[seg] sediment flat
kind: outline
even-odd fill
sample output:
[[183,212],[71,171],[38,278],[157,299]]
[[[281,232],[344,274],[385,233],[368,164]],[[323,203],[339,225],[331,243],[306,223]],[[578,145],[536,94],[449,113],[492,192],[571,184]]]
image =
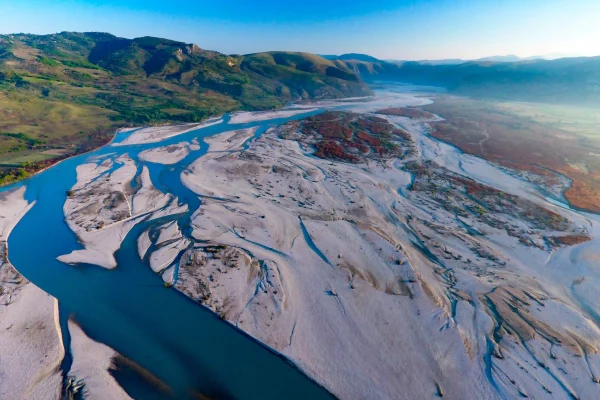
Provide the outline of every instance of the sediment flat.
[[[496,398],[525,395],[543,398],[554,392],[577,397],[592,396],[598,392],[595,354],[600,344],[600,333],[589,310],[599,305],[582,286],[599,282],[593,265],[598,256],[598,220],[552,205],[529,184],[484,161],[471,159],[449,146],[434,142],[427,135],[427,115],[422,113],[414,120],[396,116],[384,117],[395,126],[408,132],[410,138],[392,142],[404,150],[399,159],[367,152],[365,156],[346,156],[351,162],[336,159],[338,153],[312,153],[310,149],[319,148],[319,129],[293,123],[268,131],[241,153],[203,155],[182,174],[183,184],[207,198],[192,218],[194,238],[208,246],[188,251],[181,262],[179,279],[175,287],[214,310],[227,320],[294,360],[301,368],[341,398],[402,398],[408,387],[411,397],[427,397],[438,390],[453,398]],[[229,133],[210,138],[211,147],[228,140]],[[333,116],[322,121],[336,121],[347,116]],[[376,137],[363,142],[374,145]]]

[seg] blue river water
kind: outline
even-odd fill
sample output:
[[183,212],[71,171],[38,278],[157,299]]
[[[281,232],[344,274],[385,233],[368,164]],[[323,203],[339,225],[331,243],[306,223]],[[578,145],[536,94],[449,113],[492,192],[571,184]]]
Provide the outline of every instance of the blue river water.
[[[175,290],[164,288],[162,279],[149,268],[146,261],[139,258],[136,241],[139,235],[150,226],[174,220],[189,235],[189,217],[201,204],[200,199],[180,182],[180,174],[192,161],[206,152],[207,147],[201,138],[229,130],[260,126],[258,135],[271,126],[308,116],[322,111],[318,110],[288,118],[238,125],[229,124],[227,115],[222,123],[179,135],[154,144],[119,146],[106,146],[91,153],[69,159],[18,184],[26,186],[26,200],[37,202],[13,229],[8,241],[10,260],[20,273],[40,288],[58,299],[61,324],[65,328],[68,317],[76,321],[91,338],[109,346],[156,377],[168,387],[150,384],[147,380],[115,375],[118,381],[132,397],[142,399],[178,398],[261,399],[331,399],[332,395],[302,373],[286,359]],[[57,257],[83,247],[64,221],[63,208],[67,192],[76,182],[76,167],[92,156],[129,154],[139,164],[138,153],[149,148],[193,140],[198,138],[202,146],[173,167],[147,163],[154,184],[159,190],[171,192],[190,208],[187,213],[139,223],[129,232],[115,256],[118,266],[113,271],[91,265],[72,266],[56,261]],[[72,361],[67,353],[62,367],[67,371]],[[67,330],[63,329],[64,341],[68,349],[70,339]],[[119,134],[114,140],[119,141],[128,134]]]

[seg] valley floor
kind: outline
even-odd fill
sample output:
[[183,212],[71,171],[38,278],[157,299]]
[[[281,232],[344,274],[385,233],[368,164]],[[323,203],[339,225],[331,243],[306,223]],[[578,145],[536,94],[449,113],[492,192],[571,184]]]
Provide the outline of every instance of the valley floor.
[[[172,220],[152,226],[138,237],[139,256],[174,289],[178,290],[283,355],[340,399],[402,399],[444,397],[454,399],[539,398],[591,399],[600,397],[600,334],[599,299],[600,221],[598,215],[575,211],[548,201],[540,189],[546,182],[523,178],[516,172],[467,154],[428,135],[439,117],[429,113],[390,111],[422,106],[430,100],[410,94],[390,95],[371,101],[323,102],[309,107],[344,107],[346,112],[334,112],[277,126],[254,140],[255,128],[232,130],[204,139],[209,149],[181,172],[181,183],[200,197],[201,205],[190,216],[188,228],[174,219],[189,208],[173,195],[161,192],[146,163],[176,164],[199,146],[194,141],[155,147],[133,158],[126,154],[90,160],[77,168],[78,180],[64,206],[66,221],[86,248],[61,257],[65,263],[92,263],[107,268],[118,267],[113,255],[126,233],[141,220],[173,216]],[[106,390],[125,395],[106,372],[117,355],[103,345],[91,341],[72,323],[74,362],[70,375],[82,381],[93,396]],[[91,363],[85,349],[102,355],[103,364]],[[244,122],[257,121],[258,114],[237,116]],[[136,143],[143,141],[144,130],[136,131]],[[263,118],[278,118],[276,112]]]

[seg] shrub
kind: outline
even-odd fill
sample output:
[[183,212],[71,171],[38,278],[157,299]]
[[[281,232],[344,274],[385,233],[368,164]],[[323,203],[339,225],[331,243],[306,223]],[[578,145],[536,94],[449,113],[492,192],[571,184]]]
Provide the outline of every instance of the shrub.
[[42,56],[39,56],[37,57],[39,62],[45,65],[52,67],[58,66],[59,64],[58,62],[50,58]]

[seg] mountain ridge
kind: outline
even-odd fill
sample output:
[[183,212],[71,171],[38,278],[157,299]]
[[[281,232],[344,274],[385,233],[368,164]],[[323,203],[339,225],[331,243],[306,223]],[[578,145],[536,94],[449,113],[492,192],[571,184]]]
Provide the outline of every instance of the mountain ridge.
[[269,52],[244,55],[228,55],[201,48],[195,44],[149,36],[127,39],[103,32],[63,32],[49,35],[18,34],[0,35],[0,148],[0,183],[11,182],[67,156],[90,150],[109,141],[118,126],[182,122],[198,122],[208,117],[236,110],[260,110],[277,108],[294,101],[371,95],[369,87],[343,63],[329,61],[310,53]]
[[344,61],[349,60],[354,60],[372,62],[376,62],[381,61],[375,57],[366,54],[356,53],[345,53],[347,54],[335,55],[322,55],[323,58],[330,60],[340,60]]

